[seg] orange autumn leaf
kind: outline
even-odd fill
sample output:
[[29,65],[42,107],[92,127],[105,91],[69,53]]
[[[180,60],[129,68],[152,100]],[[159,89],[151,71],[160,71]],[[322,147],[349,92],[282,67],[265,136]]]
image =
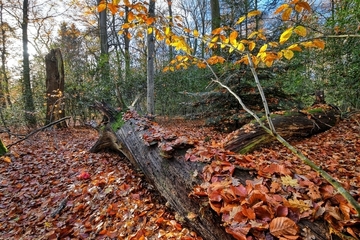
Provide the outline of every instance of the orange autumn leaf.
[[270,232],[272,235],[279,238],[289,236],[297,236],[299,230],[298,227],[294,221],[289,218],[285,217],[279,217],[275,218],[271,221],[269,226]]

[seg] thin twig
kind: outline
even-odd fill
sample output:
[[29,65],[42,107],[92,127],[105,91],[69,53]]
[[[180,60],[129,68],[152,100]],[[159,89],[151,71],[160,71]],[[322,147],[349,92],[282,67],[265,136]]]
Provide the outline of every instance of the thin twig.
[[62,118],[54,122],[52,122],[40,128],[35,130],[28,134],[23,138],[13,143],[8,145],[7,147],[8,149],[14,145],[16,145],[16,144],[21,142],[27,139],[36,133],[45,129],[51,126],[68,119],[72,117],[68,116],[63,118]]

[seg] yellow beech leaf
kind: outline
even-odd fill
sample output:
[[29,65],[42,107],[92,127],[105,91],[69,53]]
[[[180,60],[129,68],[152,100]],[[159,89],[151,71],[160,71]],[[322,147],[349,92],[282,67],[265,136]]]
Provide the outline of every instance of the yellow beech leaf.
[[250,39],[257,35],[258,33],[259,32],[255,31],[251,33],[250,34],[248,37],[248,39]]
[[229,53],[231,53],[236,49],[234,47],[230,47],[229,49]]
[[239,24],[245,20],[246,18],[247,17],[243,16],[239,18],[235,24],[235,25],[238,24]]
[[[298,180],[296,179],[294,179],[290,176],[289,175],[281,177],[282,185],[286,186],[297,187],[298,185]],[[285,51],[287,50],[284,50],[284,54],[285,56]],[[290,51],[289,49],[288,51]]]
[[301,213],[306,211],[310,209],[311,203],[308,201],[301,200],[295,199],[289,199],[288,201],[291,207],[297,208],[299,209]]
[[101,11],[105,10],[107,5],[105,1],[101,1],[97,8],[98,12],[103,12]]
[[250,12],[246,15],[249,17],[255,16],[261,14],[261,11],[257,10],[255,10]]
[[278,14],[288,8],[289,8],[289,5],[287,4],[283,4],[279,7],[278,7],[274,13],[274,14]]
[[236,45],[237,42],[236,39],[238,35],[238,32],[237,31],[233,31],[233,33],[232,31],[229,37],[230,44],[235,45]]
[[286,21],[290,19],[290,16],[292,12],[292,8],[289,8],[285,9],[285,10],[282,15],[282,20],[285,21]]
[[297,51],[301,52],[302,51],[301,46],[300,48],[298,44],[294,44],[292,45],[287,48],[288,50]]
[[315,47],[316,46],[312,41],[306,41],[308,42],[303,42],[300,44],[307,48]]
[[211,41],[213,43],[217,42],[218,38],[218,36],[216,36],[212,38]]
[[147,33],[150,34],[153,32],[153,28],[151,27],[150,26],[147,30]]
[[268,44],[265,44],[260,48],[259,53],[265,52],[267,50]]
[[252,51],[255,47],[256,46],[255,42],[250,42],[249,45],[249,50]]
[[122,25],[122,29],[126,29],[130,28],[130,24],[129,23],[125,23]]
[[321,49],[324,49],[325,47],[325,42],[323,40],[319,39],[315,39],[314,41],[313,39],[313,42],[316,46],[317,47]]
[[277,47],[280,45],[276,42],[269,42],[268,44],[272,47]]
[[279,43],[282,44],[288,40],[291,36],[293,31],[293,27],[292,27],[288,29],[283,32],[280,37]]
[[121,35],[125,32],[122,30],[121,30],[117,32],[119,33],[117,34]]
[[113,0],[112,3],[114,5],[118,5],[120,1],[121,0]]
[[305,37],[307,33],[306,28],[302,26],[298,26],[294,28],[294,32],[300,36]]
[[289,60],[293,58],[294,54],[293,51],[286,49],[284,51],[283,49],[283,54],[285,58]]
[[194,31],[193,29],[193,33],[194,37],[198,38],[197,37],[199,36],[199,32],[195,29]]
[[165,35],[168,36],[170,35],[171,31],[170,27],[166,27],[165,30]]
[[243,43],[239,43],[237,46],[237,50],[242,51],[246,50],[245,49],[245,47]]

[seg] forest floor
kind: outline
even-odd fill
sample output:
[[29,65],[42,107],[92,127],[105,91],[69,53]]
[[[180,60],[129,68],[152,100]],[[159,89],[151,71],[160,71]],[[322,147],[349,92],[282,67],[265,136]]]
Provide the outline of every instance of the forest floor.
[[[178,239],[201,239],[196,233],[180,224],[175,214],[168,210],[164,201],[143,179],[142,175],[132,168],[124,158],[116,153],[89,153],[89,150],[98,138],[98,133],[92,129],[80,128],[70,128],[63,130],[48,130],[41,132],[18,144],[11,147],[11,157],[1,157],[0,162],[0,239]],[[314,161],[342,183],[356,197],[360,199],[360,113],[342,121],[335,128],[307,139],[293,141],[292,143]],[[248,155],[255,162],[250,165],[261,167],[271,162],[281,164],[287,169],[296,169],[294,172],[309,171],[308,167],[303,165],[285,149],[277,143]],[[212,128],[203,127],[202,122],[177,119],[163,119],[160,124],[171,131],[177,132],[182,131],[188,136],[195,136],[200,139],[210,138],[210,142],[221,141],[225,135],[214,131]],[[7,146],[17,140],[2,133],[1,138]]]

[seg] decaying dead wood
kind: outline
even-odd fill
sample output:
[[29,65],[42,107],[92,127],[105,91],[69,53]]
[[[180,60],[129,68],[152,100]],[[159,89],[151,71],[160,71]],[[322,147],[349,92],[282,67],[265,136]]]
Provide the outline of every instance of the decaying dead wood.
[[[148,145],[144,140],[144,134],[152,135],[149,132],[149,121],[142,118],[131,118],[125,122],[117,131],[113,133],[116,138],[117,149],[125,155],[135,168],[141,170],[148,182],[151,183],[161,196],[165,198],[169,207],[176,212],[177,218],[181,223],[195,231],[206,240],[230,239],[234,239],[226,233],[224,228],[221,224],[221,219],[215,212],[210,209],[208,199],[206,198],[195,198],[190,196],[195,186],[202,183],[201,172],[207,163],[185,161],[184,157],[186,149],[175,149],[172,153],[172,158],[164,157],[157,143]],[[314,223],[306,220],[299,223],[302,228],[307,228],[309,233],[317,239],[327,239],[326,231],[327,227],[320,221]],[[236,169],[234,176],[240,182],[245,185],[246,180],[252,180],[253,178],[247,170],[240,169]],[[103,129],[107,131],[112,131],[112,127]]]
[[[292,138],[307,137],[327,130],[334,126],[339,121],[340,117],[338,110],[328,105],[316,105],[311,109],[304,111],[288,111],[277,114],[273,114],[271,118],[277,133],[285,139],[288,140]],[[224,145],[225,149],[235,152],[246,153],[266,144],[273,141],[275,139],[270,135],[256,122],[252,122],[229,134],[224,141]]]

